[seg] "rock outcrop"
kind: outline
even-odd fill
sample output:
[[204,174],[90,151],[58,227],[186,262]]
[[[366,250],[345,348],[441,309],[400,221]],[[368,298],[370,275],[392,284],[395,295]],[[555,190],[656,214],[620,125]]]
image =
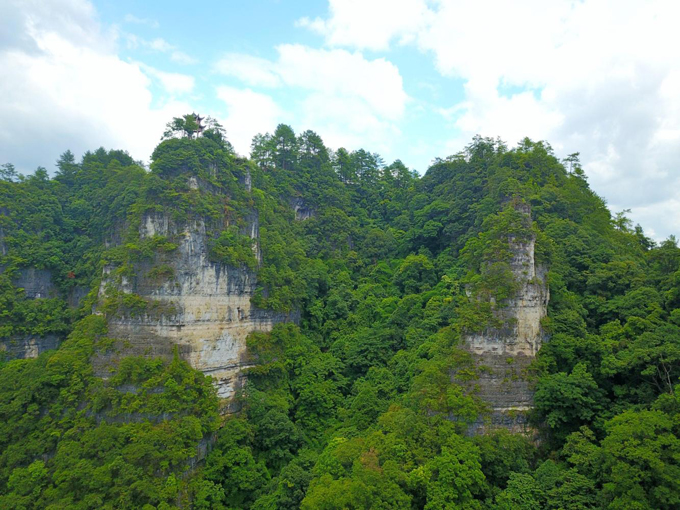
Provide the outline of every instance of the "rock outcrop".
[[[0,359],[6,360],[36,358],[45,351],[57,348],[63,338],[53,334],[40,335],[24,334],[4,338],[0,338]],[[13,275],[12,283],[19,293],[22,289],[27,299],[41,299],[59,297],[59,293],[53,282],[51,270],[29,267],[17,270]],[[4,271],[5,267],[0,267],[0,274]]]
[[36,358],[43,352],[48,350],[55,349],[59,346],[60,338],[56,335],[47,335],[43,336],[31,335],[24,335],[26,336],[0,339],[0,360]]
[[[547,282],[547,268],[535,260],[535,235],[529,239],[520,241],[509,236],[508,241],[511,256],[510,267],[517,285],[514,295],[496,307],[493,313],[501,327],[489,327],[478,333],[469,334],[464,338],[466,347],[473,355],[480,375],[476,383],[477,395],[490,406],[490,415],[472,425],[471,432],[480,433],[491,428],[503,427],[515,432],[526,432],[526,412],[533,406],[533,393],[527,375],[527,370],[545,339],[541,323],[547,312],[549,293]],[[530,210],[525,204],[516,208],[530,217]]]
[[295,219],[299,221],[303,221],[315,217],[316,213],[302,198],[293,198],[290,202],[293,209],[295,213]]
[[52,281],[52,273],[48,270],[29,267],[18,270],[13,281],[14,285],[19,288],[23,288],[26,296],[31,299],[55,297],[58,293]]
[[[154,263],[135,265],[135,277],[124,277],[116,284],[110,276],[112,268],[106,268],[99,295],[105,296],[108,286],[114,286],[120,291],[136,294],[154,304],[151,309],[136,315],[123,314],[109,317],[109,336],[116,339],[116,344],[104,354],[98,355],[94,361],[96,373],[105,378],[115,367],[116,360],[121,356],[144,355],[171,358],[176,351],[195,368],[214,378],[221,398],[230,398],[241,384],[243,377],[242,370],[248,366],[246,355],[246,336],[253,331],[269,331],[278,322],[296,320],[296,316],[256,308],[250,302],[256,288],[256,274],[245,268],[234,268],[209,259],[209,236],[204,220],[198,219],[178,224],[164,213],[151,212],[143,216],[140,231],[140,239],[163,236],[173,240],[177,248],[164,256],[163,266],[168,270],[160,279],[153,272]],[[255,239],[258,232],[257,218],[254,214],[246,231]],[[259,245],[254,249],[259,259]]]

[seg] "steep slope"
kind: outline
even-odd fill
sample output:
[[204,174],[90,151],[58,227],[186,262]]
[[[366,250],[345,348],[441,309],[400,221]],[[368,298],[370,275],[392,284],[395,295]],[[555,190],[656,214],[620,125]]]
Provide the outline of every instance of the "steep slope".
[[[229,399],[239,387],[243,369],[249,366],[246,354],[246,337],[253,331],[270,331],[274,324],[295,319],[295,313],[286,313],[257,308],[250,303],[257,287],[256,272],[244,266],[234,267],[211,259],[209,245],[212,240],[203,218],[177,224],[167,213],[149,212],[142,216],[139,234],[140,243],[160,237],[176,244],[169,253],[155,255],[152,261],[134,265],[134,277],[122,276],[118,285],[111,275],[115,268],[105,267],[100,294],[104,300],[108,292],[120,291],[153,302],[153,306],[142,313],[125,313],[108,317],[109,335],[118,341],[108,353],[95,359],[96,374],[107,377],[109,370],[115,370],[117,358],[133,355],[141,355],[171,359],[175,350],[194,368],[213,378],[218,390],[218,396]],[[257,215],[245,229],[254,241],[253,251],[257,252]]]
[[[524,432],[528,423],[527,414],[533,407],[533,390],[528,371],[541,347],[546,335],[543,329],[543,323],[548,311],[549,293],[547,282],[548,267],[536,261],[535,252],[536,235],[532,233],[523,238],[514,234],[507,237],[508,258],[507,262],[513,285],[510,294],[503,303],[493,302],[493,324],[476,333],[468,333],[463,336],[463,342],[473,355],[479,372],[479,378],[476,382],[476,394],[491,407],[490,415],[476,422],[470,429],[478,433],[490,427],[503,426],[514,432]],[[514,206],[524,217],[519,220],[531,227],[531,210],[526,204],[518,204]],[[486,263],[493,264],[501,261],[493,260]],[[479,299],[485,299],[480,296],[470,296]]]
[[[365,508],[675,508],[679,507],[680,251],[674,238],[657,246],[589,189],[585,174],[572,157],[568,172],[546,143],[525,140],[511,150],[498,140],[475,138],[463,152],[435,162],[422,178],[397,161],[389,165],[367,150],[330,152],[313,131],[296,134],[287,125],[254,139],[251,160],[237,157],[218,128],[206,129],[201,136],[183,129],[194,117],[173,120],[169,136],[153,153],[151,169],[142,168],[120,151],[95,150],[78,163],[66,153],[53,180],[42,170],[20,182],[0,182],[1,336],[5,342],[56,335],[60,346],[27,359],[0,361],[0,507],[7,508]],[[50,275],[50,284],[18,286],[23,275]],[[70,300],[78,288],[92,289],[82,300]],[[217,391],[234,404],[226,415]]]

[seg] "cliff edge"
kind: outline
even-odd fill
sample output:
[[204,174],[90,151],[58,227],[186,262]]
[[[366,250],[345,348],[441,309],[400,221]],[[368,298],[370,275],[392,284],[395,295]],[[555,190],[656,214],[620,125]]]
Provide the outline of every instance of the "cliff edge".
[[[481,433],[489,429],[501,427],[517,432],[527,432],[526,414],[533,404],[533,395],[527,370],[540,348],[545,336],[542,326],[542,319],[546,317],[549,298],[546,265],[536,262],[536,235],[532,232],[529,236],[522,238],[510,234],[507,238],[508,264],[514,282],[512,294],[501,302],[493,303],[493,324],[480,331],[464,335],[464,346],[472,355],[480,375],[475,385],[476,394],[490,407],[490,414],[473,424],[470,432]],[[531,213],[527,204],[519,204],[514,207],[523,215],[528,225],[531,225]]]

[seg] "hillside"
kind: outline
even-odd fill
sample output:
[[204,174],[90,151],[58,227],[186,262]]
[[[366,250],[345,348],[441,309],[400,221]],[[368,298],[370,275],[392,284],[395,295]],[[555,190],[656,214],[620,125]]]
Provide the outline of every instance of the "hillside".
[[525,139],[514,149],[497,140],[475,137],[462,153],[434,161],[422,178],[397,161],[388,165],[368,150],[331,152],[312,130],[297,134],[285,124],[253,140],[251,159],[237,156],[216,122],[198,136],[189,117],[173,119],[147,170],[122,150],[87,152],[79,163],[68,150],[60,157],[54,178],[43,169],[21,179],[5,170],[0,189],[0,508],[429,509],[465,508],[516,509],[671,509],[680,507],[680,249],[673,237],[657,245],[592,191],[576,156],[561,162],[547,143]]

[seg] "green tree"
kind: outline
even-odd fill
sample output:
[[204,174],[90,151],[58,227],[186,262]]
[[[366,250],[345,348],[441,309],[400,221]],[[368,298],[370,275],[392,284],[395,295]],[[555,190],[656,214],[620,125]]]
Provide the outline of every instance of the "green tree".
[[14,165],[10,163],[6,163],[1,165],[0,166],[0,179],[9,182],[13,182],[18,178],[18,174]]
[[479,453],[477,448],[459,436],[453,435],[443,448],[441,453],[426,465],[426,469],[430,474],[430,478],[427,484],[427,502],[424,508],[428,510],[442,510],[450,508],[473,509],[482,508],[481,501],[475,498],[482,493],[485,479],[479,460]]
[[545,508],[545,495],[538,484],[531,475],[527,474],[514,473],[510,473],[507,488],[496,497],[495,504],[493,508],[499,510],[540,510]]
[[603,494],[608,503],[608,507],[614,509],[666,509],[677,508],[680,504],[680,440],[674,433],[674,425],[670,417],[659,411],[637,411],[629,410],[607,422],[605,427],[607,435],[602,442],[602,448],[604,476]]
[[563,439],[571,432],[583,425],[591,422],[602,409],[602,400],[603,394],[584,363],[577,363],[569,374],[561,372],[541,379],[535,393],[535,405],[538,413],[547,423],[557,437]]

